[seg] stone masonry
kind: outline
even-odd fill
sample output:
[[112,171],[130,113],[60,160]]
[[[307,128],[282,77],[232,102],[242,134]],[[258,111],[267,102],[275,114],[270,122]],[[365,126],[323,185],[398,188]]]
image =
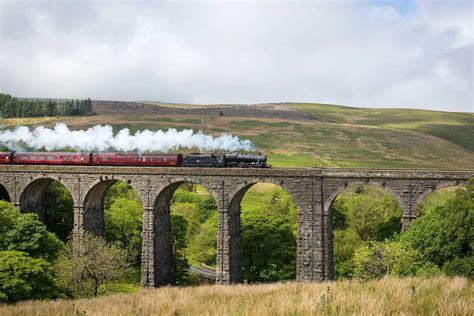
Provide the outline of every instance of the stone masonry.
[[280,186],[292,196],[298,208],[297,267],[297,281],[321,281],[333,278],[331,205],[339,193],[350,187],[361,184],[381,187],[395,197],[403,212],[402,224],[405,230],[416,217],[416,209],[425,196],[438,189],[449,186],[463,186],[469,178],[474,176],[474,171],[371,170],[351,169],[234,169],[182,168],[120,167],[62,166],[25,166],[1,165],[0,170],[0,198],[13,202],[22,212],[34,210],[43,219],[41,198],[47,186],[55,180],[63,184],[71,194],[74,202],[74,220],[73,237],[79,242],[85,230],[101,236],[104,232],[104,222],[103,205],[106,192],[116,181],[125,181],[140,195],[144,210],[143,215],[141,284],[146,287],[156,287],[172,283],[172,253],[170,215],[170,201],[175,190],[183,183],[190,182],[202,185],[214,196],[218,206],[217,260],[216,279],[218,284],[243,283],[241,253],[240,202],[247,190],[257,182],[269,182]]

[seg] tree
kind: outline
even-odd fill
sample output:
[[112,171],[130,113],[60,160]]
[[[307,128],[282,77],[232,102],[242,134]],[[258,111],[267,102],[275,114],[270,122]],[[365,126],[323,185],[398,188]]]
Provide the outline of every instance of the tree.
[[217,211],[214,211],[206,221],[199,226],[199,230],[195,236],[190,239],[187,253],[188,253],[190,259],[196,262],[203,263],[207,265],[216,265],[216,248],[217,244],[216,239],[217,234],[218,216]]
[[0,251],[0,302],[9,303],[29,299],[39,299],[52,298],[56,295],[54,284],[54,272],[50,263],[43,259],[30,258],[26,253],[17,251]]
[[107,192],[107,193],[104,200],[104,208],[108,209],[117,198],[124,198],[128,200],[131,200],[136,201],[140,203],[140,198],[130,185],[124,182],[120,181],[118,181],[111,186]]
[[39,221],[36,214],[28,213],[14,218],[13,223],[13,227],[4,234],[1,246],[1,250],[12,250],[21,251],[27,253],[32,257],[45,259],[50,262],[54,260],[63,246],[62,242],[52,233],[47,231],[45,225]]
[[59,257],[55,264],[55,269],[57,273],[57,278],[59,286],[70,296],[78,297],[97,296],[99,293],[99,287],[106,282],[114,280],[128,272],[131,265],[132,261],[127,251],[119,247],[115,244],[108,243],[102,238],[89,233],[85,233],[82,240],[79,244],[74,244],[70,240],[66,247]]
[[362,240],[366,241],[371,240],[381,240],[392,237],[396,233],[400,231],[401,210],[395,199],[382,189],[368,186],[369,187],[357,186],[349,191],[341,194],[336,200],[333,205],[333,212],[335,215],[334,227],[343,229],[349,226],[356,231]]
[[242,237],[243,259],[243,267],[244,277],[249,283],[260,282],[273,282],[279,280],[285,280],[295,278],[296,254],[296,238],[293,232],[293,226],[281,218],[272,216],[264,216],[250,212],[242,215]]
[[4,242],[4,234],[13,228],[15,224],[15,220],[20,216],[20,214],[16,208],[14,207],[12,203],[1,200],[0,201],[0,248],[1,248]]
[[188,268],[189,270],[189,264],[187,260],[185,251],[187,247],[187,220],[183,216],[176,214],[171,214],[172,245],[173,251],[173,269],[174,283],[178,285],[184,285],[188,283],[189,277]]
[[403,241],[387,241],[381,242],[369,242],[368,244],[357,249],[354,256],[355,276],[362,279],[380,278],[386,275],[390,275],[400,277],[412,276],[417,275],[418,271],[424,271],[428,268],[432,268],[433,265],[422,259],[422,254],[415,249],[409,244]]
[[354,266],[353,257],[355,252],[357,248],[363,245],[363,242],[355,230],[349,228],[344,230],[342,229],[338,229],[333,231],[334,235],[334,268],[336,279],[347,277],[352,277],[354,274]]
[[54,181],[48,186],[43,195],[42,200],[42,204],[44,207],[44,221],[48,231],[53,232],[62,242],[67,242],[73,227],[73,205],[74,203],[68,190],[63,185],[56,181]]
[[65,101],[66,102],[60,104],[52,99],[46,100],[32,100],[20,99],[10,96],[11,95],[0,94],[0,109],[2,116],[6,118],[17,117],[27,117],[50,116],[59,115],[63,116],[68,115],[80,115],[87,114],[92,112],[92,102],[90,99]]
[[213,213],[217,211],[217,205],[215,199],[210,195],[201,200],[198,207],[199,209],[199,219],[200,223],[202,223],[206,221]]
[[472,228],[474,225],[474,179],[471,179],[468,183],[466,190],[459,189],[453,198],[447,201],[444,206],[438,207],[423,216],[412,223],[409,230],[401,238],[409,243],[422,254],[425,260],[433,262],[440,268],[447,273],[453,275],[463,275],[473,278],[473,260],[474,232]]
[[139,201],[129,199],[122,197],[114,199],[109,208],[105,208],[105,234],[106,240],[114,242],[119,242],[122,247],[128,250],[134,259],[135,263],[140,263],[141,255],[141,247],[142,240],[141,238],[143,217],[142,206]]

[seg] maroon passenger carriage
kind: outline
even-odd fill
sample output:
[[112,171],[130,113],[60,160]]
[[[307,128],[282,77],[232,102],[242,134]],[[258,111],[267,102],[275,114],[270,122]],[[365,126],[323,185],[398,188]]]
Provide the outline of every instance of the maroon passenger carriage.
[[180,154],[169,155],[149,154],[142,154],[112,153],[99,153],[97,154],[93,154],[92,165],[103,165],[126,166],[152,166],[175,167],[180,166],[182,161],[182,155]]
[[138,154],[116,153],[97,153],[99,154],[90,153],[49,152],[0,152],[0,164],[14,164],[37,165],[73,165],[124,166],[152,166],[175,167],[180,166],[182,162],[182,154],[169,155],[151,154]]
[[53,152],[15,152],[11,153],[12,159],[11,163],[16,164],[39,165],[90,165],[92,161],[92,154],[86,153]]

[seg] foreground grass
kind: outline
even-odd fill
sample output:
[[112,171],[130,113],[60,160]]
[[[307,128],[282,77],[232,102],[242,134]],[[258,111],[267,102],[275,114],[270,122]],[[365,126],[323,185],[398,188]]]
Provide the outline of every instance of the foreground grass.
[[264,285],[209,286],[189,287],[185,288],[171,287],[152,290],[144,290],[131,294],[118,294],[91,299],[23,302],[15,305],[0,305],[0,315],[147,315],[289,315],[344,314],[377,315],[407,314],[414,315],[472,315],[474,311],[473,292],[473,282],[463,278],[436,277],[430,278],[385,279],[365,282],[357,281],[347,281],[317,284],[301,283],[284,283]]

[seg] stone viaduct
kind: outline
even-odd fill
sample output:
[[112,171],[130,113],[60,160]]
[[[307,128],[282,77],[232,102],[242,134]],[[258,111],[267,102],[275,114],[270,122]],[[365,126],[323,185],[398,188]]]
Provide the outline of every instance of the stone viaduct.
[[405,230],[416,217],[416,209],[424,197],[437,189],[449,186],[463,186],[469,178],[474,176],[474,171],[369,170],[353,169],[241,169],[177,168],[58,166],[27,166],[1,165],[0,170],[0,198],[11,201],[23,212],[33,210],[42,218],[41,197],[46,187],[55,180],[63,184],[70,192],[74,202],[74,220],[73,237],[79,240],[85,230],[100,235],[104,232],[103,206],[105,194],[112,184],[118,181],[125,181],[140,195],[144,209],[143,218],[141,284],[147,287],[155,287],[168,284],[172,281],[172,252],[169,207],[173,193],[182,183],[191,182],[204,186],[214,197],[218,206],[217,260],[216,279],[218,284],[242,283],[241,255],[240,201],[250,187],[258,182],[269,182],[278,185],[291,194],[298,208],[297,267],[297,281],[321,281],[333,278],[332,239],[332,220],[331,205],[339,193],[352,186],[361,184],[381,187],[394,196],[403,211],[402,223]]

